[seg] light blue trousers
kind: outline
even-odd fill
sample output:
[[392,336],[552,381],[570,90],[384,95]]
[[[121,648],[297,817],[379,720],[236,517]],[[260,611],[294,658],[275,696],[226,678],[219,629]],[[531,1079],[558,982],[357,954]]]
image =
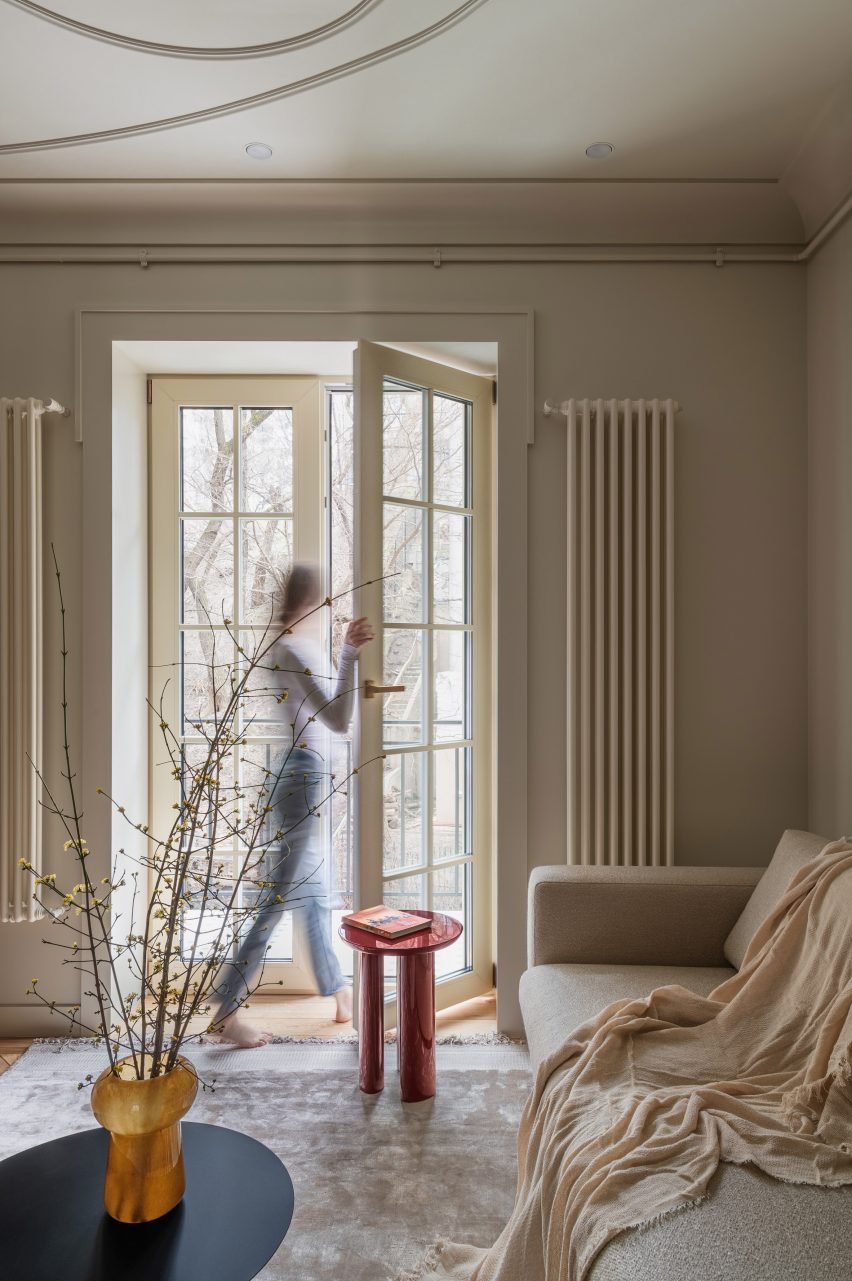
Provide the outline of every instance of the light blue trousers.
[[[281,846],[266,855],[263,879],[268,884],[262,889],[257,912],[234,957],[221,968],[211,995],[214,1012],[211,1022],[226,1018],[254,990],[259,978],[270,939],[284,912],[292,911],[295,930],[304,941],[317,987],[321,995],[330,995],[347,986],[331,941],[331,918],[326,875],[316,829],[320,826],[312,809],[321,803],[326,780],[318,771],[317,757],[311,752],[295,750],[277,768],[281,770],[271,796],[273,830],[285,833]],[[284,901],[274,902],[279,895]]]

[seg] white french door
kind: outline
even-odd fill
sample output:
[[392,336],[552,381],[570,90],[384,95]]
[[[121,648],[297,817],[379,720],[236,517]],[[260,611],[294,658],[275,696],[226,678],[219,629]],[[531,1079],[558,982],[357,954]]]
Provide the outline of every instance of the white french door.
[[[369,614],[378,637],[360,653],[358,708],[351,735],[328,737],[329,768],[341,780],[358,764],[358,776],[326,802],[317,834],[331,889],[333,941],[345,972],[352,973],[352,954],[335,936],[342,913],[380,902],[445,911],[464,922],[462,941],[436,956],[439,1004],[448,1005],[491,987],[491,477],[491,381],[364,342],[358,348],[354,389],[349,378],[162,376],[152,381],[150,505],[152,702],[165,686],[165,719],[178,729],[185,765],[190,770],[204,747],[197,725],[213,715],[216,695],[208,668],[213,644],[219,666],[238,661],[230,635],[249,639],[268,617],[270,587],[297,559],[323,565],[326,592],[334,599],[317,639],[332,665],[353,612]],[[225,785],[250,798],[287,735],[278,710],[255,705]],[[315,991],[311,969],[289,911],[272,934],[265,976],[292,992]],[[153,728],[151,807],[157,830],[166,830],[180,790]],[[367,681],[406,689],[372,698],[362,696]],[[241,855],[237,843],[216,850],[236,870]],[[198,912],[190,905],[184,924],[193,935]],[[361,588],[354,604],[350,588],[369,579],[382,580]]]
[[[487,990],[492,982],[490,866],[491,698],[490,442],[492,422],[491,381],[365,341],[357,348],[355,371],[355,583],[359,584],[357,612],[371,617],[378,639],[362,651],[360,662],[361,693],[356,756],[360,764],[357,798],[358,867],[356,896],[361,907],[375,904],[445,911],[466,926],[459,942],[436,956],[439,1008]],[[370,697],[369,682],[388,691]]]
[[[318,379],[290,377],[220,378],[187,376],[152,379],[150,470],[151,700],[155,707],[162,696],[165,720],[177,730],[184,772],[204,759],[203,723],[213,720],[217,702],[228,688],[223,673],[240,662],[234,639],[248,651],[270,618],[271,592],[295,560],[321,564],[323,549],[323,389]],[[256,697],[249,713],[239,709],[235,728],[246,740],[227,763],[222,786],[249,806],[276,754],[288,745],[286,722],[270,698]],[[286,912],[272,935],[264,978],[292,991],[313,991],[313,977],[291,914]],[[182,789],[153,724],[152,728],[151,809],[155,831],[166,831]],[[239,841],[218,840],[217,852],[226,882],[242,860]],[[192,942],[200,912],[191,902],[183,920],[187,938]],[[208,905],[204,918],[211,941],[219,923]],[[243,908],[258,890],[248,883],[240,891]]]

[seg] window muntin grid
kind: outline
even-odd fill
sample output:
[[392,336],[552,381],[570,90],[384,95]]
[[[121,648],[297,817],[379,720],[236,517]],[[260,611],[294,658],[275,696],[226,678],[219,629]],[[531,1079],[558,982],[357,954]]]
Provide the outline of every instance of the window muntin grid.
[[472,506],[472,402],[393,379],[384,380],[383,461],[383,574],[395,576],[384,584],[384,683],[406,685],[406,691],[384,698],[384,902],[401,907],[427,907],[457,916],[466,926],[459,944],[441,964],[442,978],[471,969],[473,951],[472,888],[473,832],[473,592],[472,567],[475,521]]
[[[229,695],[229,675],[240,661],[236,645],[259,639],[272,619],[274,588],[292,564],[297,509],[292,405],[231,404],[212,407],[183,404],[179,408],[177,544],[179,551],[178,573],[180,668],[180,751],[189,761],[204,746],[204,738],[194,727],[208,721]],[[249,735],[248,745],[232,754],[227,774],[235,795],[256,793],[260,773],[287,744],[283,722],[255,716],[251,707],[239,706],[234,727],[237,736]],[[269,960],[292,961],[292,922],[287,912],[273,935]],[[218,844],[224,877],[233,876],[241,856],[238,840]],[[192,904],[183,927],[192,937]],[[210,680],[209,661],[216,662],[216,679]],[[247,901],[253,891],[248,884],[240,896]]]

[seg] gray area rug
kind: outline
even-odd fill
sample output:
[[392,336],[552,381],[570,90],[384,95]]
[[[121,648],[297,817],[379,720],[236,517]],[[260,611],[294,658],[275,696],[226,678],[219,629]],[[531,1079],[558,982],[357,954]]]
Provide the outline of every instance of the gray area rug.
[[[397,1091],[395,1046],[387,1047],[385,1092],[372,1098],[361,1094],[357,1085],[357,1047],[327,1044],[276,1044],[252,1051],[202,1045],[189,1052],[201,1078],[215,1086],[213,1092],[200,1093],[188,1119],[230,1126],[265,1143],[285,1162],[295,1186],[296,1210],[288,1236],[257,1281],[385,1281],[416,1265],[438,1237],[488,1246],[497,1238],[513,1207],[516,1175],[515,1140],[520,1114],[531,1084],[526,1048],[515,1045],[440,1045],[438,1049],[438,1092],[434,1101],[403,1105]],[[97,1075],[107,1063],[103,1054],[87,1044],[36,1043],[0,1080],[0,1158],[94,1124],[87,1091],[77,1087],[87,1074]]]

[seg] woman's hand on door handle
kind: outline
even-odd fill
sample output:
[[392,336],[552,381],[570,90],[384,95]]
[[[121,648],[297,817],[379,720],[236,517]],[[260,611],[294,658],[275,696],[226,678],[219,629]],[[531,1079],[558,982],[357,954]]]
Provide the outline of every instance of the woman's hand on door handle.
[[344,644],[359,649],[374,639],[374,633],[368,618],[364,616],[353,620],[348,624],[344,638]]

